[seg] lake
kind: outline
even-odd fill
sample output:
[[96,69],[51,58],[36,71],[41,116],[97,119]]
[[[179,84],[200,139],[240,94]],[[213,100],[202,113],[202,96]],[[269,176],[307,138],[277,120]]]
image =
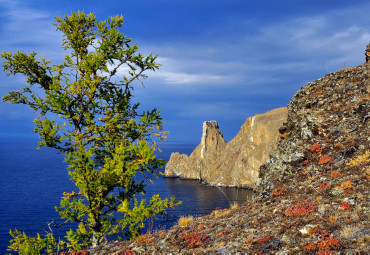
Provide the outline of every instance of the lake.
[[[57,154],[55,150],[46,147],[36,151],[37,141],[32,140],[24,141],[0,141],[0,169],[2,178],[0,180],[0,254],[5,254],[10,239],[9,230],[19,229],[29,235],[42,234],[47,230],[47,223],[54,219],[60,223],[59,215],[54,208],[59,203],[63,192],[73,190],[74,186],[69,177],[62,155]],[[251,190],[243,189],[211,187],[197,181],[166,178],[161,176],[146,187],[147,193],[142,197],[147,198],[159,193],[161,198],[175,196],[177,200],[183,201],[181,205],[168,211],[168,216],[166,220],[162,220],[154,222],[154,229],[165,228],[167,229],[176,224],[179,217],[185,215],[201,216],[209,213],[216,209],[228,208],[232,202],[242,203],[253,194]],[[163,152],[158,155],[167,161],[173,151],[189,154],[194,150],[197,144],[189,143],[167,143],[160,146]],[[64,236],[67,226],[54,231],[55,236]]]

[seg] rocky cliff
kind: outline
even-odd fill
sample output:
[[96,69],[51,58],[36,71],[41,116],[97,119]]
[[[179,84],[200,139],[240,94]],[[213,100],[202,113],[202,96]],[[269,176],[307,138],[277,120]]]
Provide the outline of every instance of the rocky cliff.
[[279,129],[287,119],[287,108],[280,108],[248,118],[241,128],[238,134],[230,142],[226,143],[216,121],[207,121],[203,123],[203,130],[201,142],[191,154],[190,156],[183,154],[173,153],[165,169],[165,177],[176,177],[201,180],[211,185],[221,186],[250,187],[258,176],[258,170],[261,165],[265,163],[269,156],[269,153],[276,148],[276,143],[280,136]]
[[284,134],[268,160],[260,169],[260,175],[257,181],[258,195],[243,205],[215,211],[211,214],[203,217],[195,218],[185,226],[173,226],[169,231],[158,231],[127,242],[123,242],[104,247],[103,251],[109,250],[110,254],[120,251],[154,254],[271,254],[369,254],[370,240],[370,208],[369,204],[370,154],[370,63],[366,63],[353,68],[348,68],[327,75],[313,82],[307,84],[299,90],[288,105],[289,117],[281,130]]

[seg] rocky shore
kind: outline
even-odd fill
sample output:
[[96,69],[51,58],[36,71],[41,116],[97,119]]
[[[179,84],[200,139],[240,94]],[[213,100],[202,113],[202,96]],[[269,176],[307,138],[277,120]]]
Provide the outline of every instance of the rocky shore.
[[141,236],[134,240],[110,243],[89,251],[93,254],[315,254],[369,254],[370,240],[369,217],[370,141],[370,63],[365,64],[331,73],[313,82],[309,83],[299,90],[288,105],[288,119],[280,130],[281,139],[267,161],[260,169],[259,176],[255,183],[258,194],[245,204],[215,211],[207,216],[191,219],[186,224],[182,222],[167,231],[158,230]]

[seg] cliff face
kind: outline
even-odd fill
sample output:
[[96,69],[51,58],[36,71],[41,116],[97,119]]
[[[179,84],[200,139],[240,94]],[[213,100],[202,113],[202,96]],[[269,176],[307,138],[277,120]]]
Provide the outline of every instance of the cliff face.
[[203,132],[201,142],[189,157],[185,154],[173,153],[169,161],[166,166],[165,173],[165,177],[176,177],[201,180],[211,185],[223,186],[250,187],[258,176],[258,170],[261,165],[265,163],[269,156],[269,153],[276,148],[276,143],[279,138],[279,129],[287,118],[287,108],[280,108],[248,118],[235,138],[228,143],[226,143],[216,121],[207,121],[203,123]]
[[165,174],[166,177],[179,177],[187,179],[192,179],[203,180],[205,176],[209,176],[208,170],[210,165],[214,166],[217,162],[220,156],[226,145],[226,143],[216,121],[205,121],[203,124],[203,131],[202,135],[201,142],[191,154],[189,157],[185,154],[179,154],[178,152],[172,153],[170,159],[166,165]]

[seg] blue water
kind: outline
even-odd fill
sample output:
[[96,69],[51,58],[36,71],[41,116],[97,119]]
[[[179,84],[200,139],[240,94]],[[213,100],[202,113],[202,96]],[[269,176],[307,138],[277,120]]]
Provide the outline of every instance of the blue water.
[[[74,186],[70,180],[62,155],[57,154],[55,150],[47,148],[36,150],[37,141],[0,141],[0,169],[1,173],[0,184],[0,254],[5,254],[10,239],[9,230],[19,229],[29,235],[41,234],[48,230],[47,223],[54,219],[61,223],[59,216],[54,207],[59,204],[63,192],[73,190]],[[150,198],[153,194],[160,194],[161,198],[175,196],[177,200],[181,200],[182,204],[174,209],[169,210],[167,220],[155,221],[153,229],[168,228],[175,224],[181,215],[191,215],[198,216],[207,214],[216,209],[229,207],[232,202],[243,203],[253,192],[243,189],[209,187],[196,181],[173,179],[160,177],[154,180],[154,184],[148,185],[146,189],[147,193],[144,197]],[[168,160],[171,153],[176,151],[190,155],[197,144],[183,143],[166,143],[161,146],[162,152],[159,157]],[[63,226],[63,229],[54,229],[54,236],[64,236],[65,232],[70,226]]]

